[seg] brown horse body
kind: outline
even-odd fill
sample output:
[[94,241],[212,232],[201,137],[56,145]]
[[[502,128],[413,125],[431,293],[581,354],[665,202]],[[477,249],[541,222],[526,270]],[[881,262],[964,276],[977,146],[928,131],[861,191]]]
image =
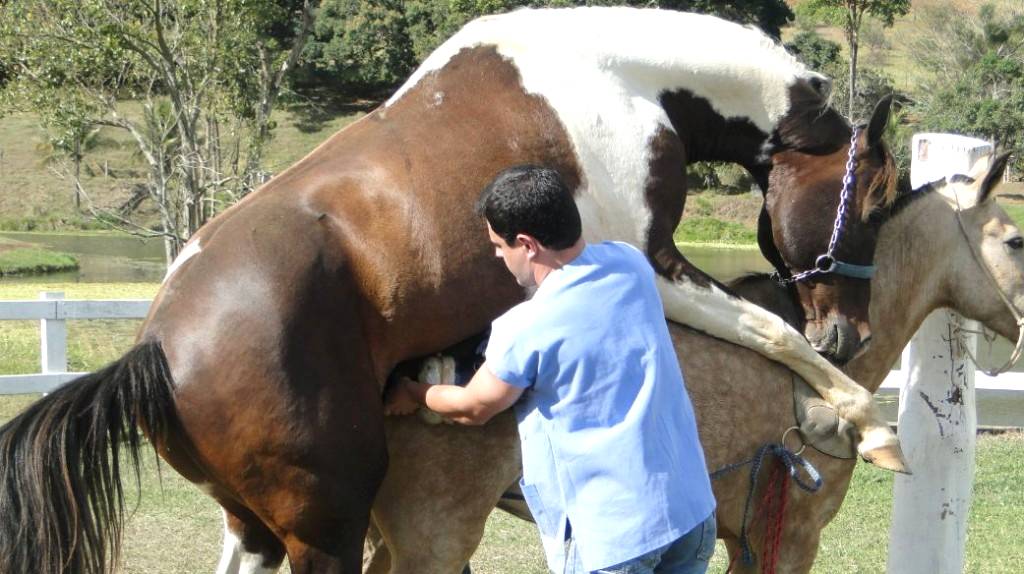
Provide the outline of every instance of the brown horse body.
[[[688,264],[671,242],[685,199],[685,164],[700,159],[732,160],[748,168],[768,194],[761,244],[786,271],[807,268],[826,247],[838,204],[852,130],[822,99],[821,77],[809,72],[756,31],[702,16],[612,9],[534,12],[478,20],[442,47],[389,103],[339,133],[281,175],[200,230],[172,266],[140,335],[141,354],[54,393],[0,431],[0,571],[100,573],[110,559],[103,548],[117,545],[120,497],[118,470],[102,471],[107,443],[135,445],[135,424],[150,431],[164,459],[223,505],[230,535],[244,557],[221,567],[258,569],[288,559],[295,574],[357,571],[372,501],[388,465],[380,390],[396,363],[446,347],[484,328],[495,317],[525,296],[490,253],[483,223],[471,209],[479,191],[498,171],[512,164],[533,163],[555,167],[574,191],[588,239],[621,239],[642,247],[658,271],[669,317],[779,356],[825,386],[873,435],[873,447],[892,437],[871,410],[870,396],[847,383],[779,319],[731,295]],[[886,114],[879,114],[854,142],[858,176],[838,257],[869,264],[877,231],[860,217],[891,199],[891,159],[879,140]],[[841,354],[853,352],[866,330],[867,282],[824,275],[803,293],[804,313],[817,332],[851,331],[857,344],[821,343]],[[574,52],[538,42],[557,33],[596,44]],[[35,437],[57,435],[49,450],[34,450]],[[72,457],[84,466],[64,481],[63,476]],[[700,66],[670,52],[676,41]],[[49,485],[27,504],[25,491]],[[56,425],[72,425],[74,432],[55,432]],[[552,28],[540,36],[534,23]]]
[[[1003,168],[1000,164],[984,179],[969,185],[951,184],[915,197],[882,230],[876,255],[878,273],[872,284],[871,320],[875,326],[872,345],[848,365],[847,371],[870,391],[876,391],[913,334],[929,312],[946,305],[1009,338],[1017,335],[1013,314],[1004,306],[995,289],[1001,289],[1019,309],[1024,303],[1024,262],[1018,229],[988,194]],[[386,423],[392,462],[375,504],[366,560],[366,574],[453,574],[460,572],[479,542],[486,518],[509,484],[518,479],[520,460],[512,413],[505,413],[483,428],[457,428],[450,425],[425,425],[415,417],[390,417]],[[781,442],[787,430],[796,425],[792,387],[798,379],[791,371],[752,352],[675,324],[669,325],[697,417],[709,472],[751,458],[764,444]],[[813,564],[822,530],[837,513],[845,495],[856,461],[831,457],[809,446],[802,455],[819,470],[824,480],[822,490],[812,494],[790,485],[777,572],[808,572]],[[714,479],[719,535],[726,543],[736,572],[761,572],[761,563],[743,564],[738,545],[750,483],[750,466]],[[735,285],[736,291],[794,321],[800,318],[786,292],[765,278],[749,278]],[[750,543],[755,559],[763,555],[763,521],[750,531]],[[998,283],[988,283],[968,244],[973,244]],[[756,496],[761,496],[774,460],[769,456],[759,479]],[[957,226],[956,193],[968,237],[964,237]],[[790,434],[786,445],[794,449],[800,444],[795,433]]]

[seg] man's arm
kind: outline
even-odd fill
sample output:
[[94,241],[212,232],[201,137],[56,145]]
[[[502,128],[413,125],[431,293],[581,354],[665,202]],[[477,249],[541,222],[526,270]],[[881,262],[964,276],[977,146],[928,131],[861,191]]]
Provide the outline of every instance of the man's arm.
[[411,413],[418,406],[424,406],[460,424],[481,425],[487,422],[495,415],[511,406],[523,393],[524,389],[504,382],[493,374],[485,362],[465,387],[450,385],[430,385],[403,378],[386,398],[385,411],[388,415]]

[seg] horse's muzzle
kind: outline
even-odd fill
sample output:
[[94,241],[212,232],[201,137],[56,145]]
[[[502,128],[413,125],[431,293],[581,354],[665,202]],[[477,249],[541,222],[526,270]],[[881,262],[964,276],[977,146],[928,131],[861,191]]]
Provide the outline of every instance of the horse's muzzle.
[[856,356],[869,337],[862,337],[861,331],[853,322],[842,316],[833,316],[820,323],[808,323],[805,330],[805,335],[815,350],[831,362],[838,365],[843,365]]

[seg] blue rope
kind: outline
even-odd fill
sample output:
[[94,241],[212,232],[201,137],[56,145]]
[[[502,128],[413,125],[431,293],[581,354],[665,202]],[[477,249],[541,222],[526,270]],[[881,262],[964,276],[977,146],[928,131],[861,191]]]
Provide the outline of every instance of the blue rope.
[[[771,452],[788,470],[790,477],[802,490],[813,493],[819,491],[823,483],[820,473],[805,459],[780,444],[765,443],[751,459],[721,467],[710,474],[711,480],[715,480],[726,474],[747,465],[751,465],[750,484],[745,504],[739,541],[742,550],[743,560],[746,565],[752,565],[754,561],[747,534],[747,529],[749,514],[757,483],[757,479],[763,464],[765,456]],[[801,468],[811,482],[805,482],[801,476]]]

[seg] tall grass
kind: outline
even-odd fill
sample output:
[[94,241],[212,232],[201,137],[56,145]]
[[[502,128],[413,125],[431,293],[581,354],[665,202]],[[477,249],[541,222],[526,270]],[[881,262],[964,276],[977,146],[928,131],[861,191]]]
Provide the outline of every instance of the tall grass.
[[73,256],[65,253],[49,251],[35,248],[18,248],[0,252],[0,276],[11,275],[44,274],[43,273],[73,270],[78,268],[78,260]]

